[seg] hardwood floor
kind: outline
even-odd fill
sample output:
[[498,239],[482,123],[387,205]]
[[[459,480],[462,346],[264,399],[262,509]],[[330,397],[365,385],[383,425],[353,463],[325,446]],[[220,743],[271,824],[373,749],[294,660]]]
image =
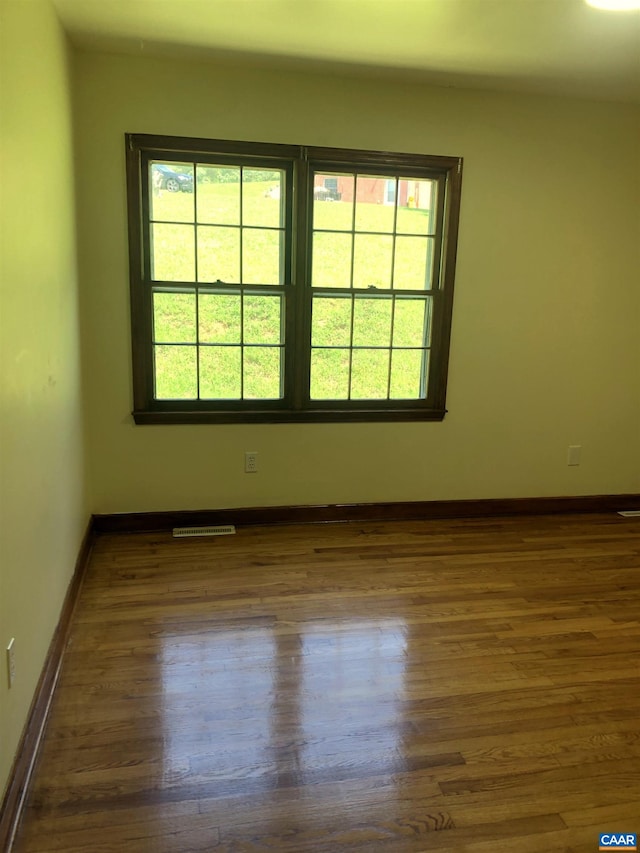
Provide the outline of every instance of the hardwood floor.
[[83,589],[43,747],[14,851],[21,853],[289,851],[304,853],[443,851],[545,853],[594,853],[601,832],[640,832],[640,520],[608,515],[241,528],[235,536],[175,541],[168,533],[99,536]]

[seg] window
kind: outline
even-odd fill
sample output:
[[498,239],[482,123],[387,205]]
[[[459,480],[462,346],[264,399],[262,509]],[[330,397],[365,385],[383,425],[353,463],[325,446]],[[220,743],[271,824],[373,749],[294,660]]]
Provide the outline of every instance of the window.
[[443,419],[444,413],[462,165],[458,158],[138,135],[126,135],[135,417],[137,423]]

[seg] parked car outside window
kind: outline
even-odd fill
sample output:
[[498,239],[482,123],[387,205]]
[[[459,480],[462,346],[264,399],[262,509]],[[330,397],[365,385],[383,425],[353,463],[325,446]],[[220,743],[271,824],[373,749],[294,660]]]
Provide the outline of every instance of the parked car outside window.
[[176,171],[170,167],[164,164],[157,163],[153,165],[153,184],[156,191],[163,189],[173,193],[182,192],[193,192],[193,176],[189,174],[183,174]]

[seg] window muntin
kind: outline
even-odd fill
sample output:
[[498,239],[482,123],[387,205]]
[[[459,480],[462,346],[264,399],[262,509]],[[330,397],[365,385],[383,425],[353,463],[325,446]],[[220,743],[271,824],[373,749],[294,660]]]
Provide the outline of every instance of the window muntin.
[[436,419],[443,418],[460,184],[460,160],[440,158],[142,136],[128,136],[128,160],[135,415],[137,422],[223,420]]

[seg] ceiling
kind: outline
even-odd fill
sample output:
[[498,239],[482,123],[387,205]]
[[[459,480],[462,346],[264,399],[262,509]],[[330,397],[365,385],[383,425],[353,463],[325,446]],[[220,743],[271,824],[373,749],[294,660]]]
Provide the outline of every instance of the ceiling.
[[85,49],[157,55],[188,55],[197,58],[232,58],[247,62],[344,71],[359,74],[385,74],[423,80],[439,85],[550,93],[640,103],[640,12],[606,12],[589,7],[581,0],[53,0],[63,24],[75,44]]

